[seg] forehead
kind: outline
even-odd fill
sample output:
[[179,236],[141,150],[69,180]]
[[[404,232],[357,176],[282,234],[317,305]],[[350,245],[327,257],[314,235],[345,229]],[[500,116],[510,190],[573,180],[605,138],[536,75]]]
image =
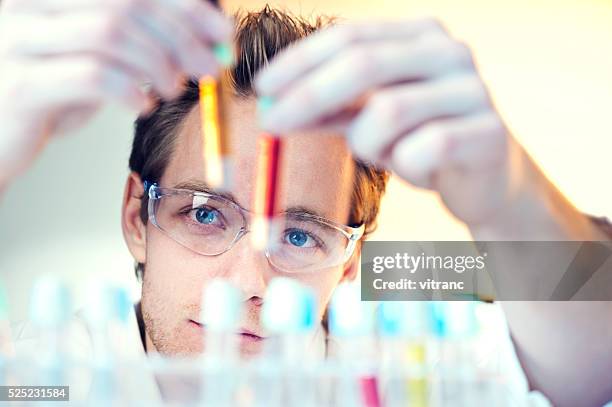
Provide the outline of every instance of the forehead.
[[[292,207],[305,207],[329,219],[343,223],[347,223],[353,184],[353,161],[343,137],[326,134],[308,133],[296,133],[283,136],[281,164],[282,174],[280,209],[286,210]],[[257,140],[262,131],[257,122],[256,101],[251,98],[246,99],[233,99],[226,107],[226,131],[229,135],[234,168],[233,186],[230,192],[234,195],[238,204],[248,209],[252,208],[252,203],[257,164]],[[161,181],[163,186],[172,187],[182,182],[204,180],[204,163],[202,153],[201,122],[197,105],[188,114],[179,131],[172,156]]]

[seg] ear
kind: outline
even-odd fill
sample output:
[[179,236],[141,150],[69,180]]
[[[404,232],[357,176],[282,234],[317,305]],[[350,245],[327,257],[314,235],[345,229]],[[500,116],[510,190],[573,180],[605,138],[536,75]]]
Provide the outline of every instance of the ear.
[[143,222],[140,216],[141,206],[141,199],[144,193],[144,187],[139,175],[132,172],[127,179],[124,191],[124,195],[122,205],[122,229],[125,241],[135,261],[139,263],[145,263],[146,257],[146,226]]
[[341,278],[340,282],[353,282],[359,274],[360,259],[361,251],[361,242],[356,247],[354,252],[350,260],[344,265],[344,269],[342,278]]

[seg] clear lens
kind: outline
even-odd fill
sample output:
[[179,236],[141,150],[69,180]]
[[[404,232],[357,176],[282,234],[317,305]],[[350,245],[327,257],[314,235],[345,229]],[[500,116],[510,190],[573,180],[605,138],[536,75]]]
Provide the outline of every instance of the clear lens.
[[304,272],[338,265],[344,260],[344,256],[348,243],[348,238],[339,230],[318,220],[303,216],[288,215],[282,219],[282,226],[279,230],[278,243],[273,246],[269,253],[270,262],[276,267],[285,271]]
[[221,199],[187,193],[168,194],[156,199],[154,203],[154,212],[157,225],[172,238],[184,246],[204,255],[213,255],[222,253],[229,248],[244,224],[244,219],[238,209]]
[[[246,222],[240,208],[221,198],[194,193],[177,191],[159,196],[151,201],[156,225],[176,242],[200,254],[207,255],[221,254],[230,248],[245,226]],[[268,250],[268,259],[273,266],[285,272],[304,272],[336,266],[342,263],[349,240],[343,232],[331,225],[308,216],[289,214],[277,220],[275,241]]]

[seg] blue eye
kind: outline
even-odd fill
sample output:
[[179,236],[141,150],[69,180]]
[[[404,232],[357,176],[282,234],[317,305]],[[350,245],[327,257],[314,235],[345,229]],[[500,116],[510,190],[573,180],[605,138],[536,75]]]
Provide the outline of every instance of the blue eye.
[[288,233],[286,238],[291,244],[298,247],[302,247],[307,243],[309,238],[308,234],[302,231],[296,230],[295,230]]
[[195,213],[195,218],[199,223],[208,225],[211,224],[215,223],[217,221],[218,217],[217,211],[213,210],[209,208],[198,208]]

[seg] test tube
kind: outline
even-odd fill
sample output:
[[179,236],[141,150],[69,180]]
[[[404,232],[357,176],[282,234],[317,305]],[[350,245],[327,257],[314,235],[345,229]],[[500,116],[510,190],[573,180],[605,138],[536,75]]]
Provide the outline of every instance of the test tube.
[[437,341],[438,365],[436,369],[437,377],[436,383],[438,387],[434,393],[436,398],[434,405],[446,405],[451,401],[453,405],[464,406],[475,405],[478,401],[475,394],[476,372],[476,360],[473,347],[473,342],[478,332],[478,326],[475,313],[475,301],[459,301],[451,302],[437,301],[431,303],[432,311],[433,333]]
[[379,385],[376,370],[371,355],[377,353],[373,339],[373,315],[365,304],[360,299],[360,294],[351,284],[343,283],[337,287],[331,301],[329,326],[331,335],[342,343],[339,344],[340,374],[336,404],[344,406],[380,407],[382,405],[379,393]]
[[[231,180],[233,164],[231,160],[229,134],[226,123],[224,110],[227,93],[229,88],[226,76],[221,74],[220,80],[207,74],[199,79],[199,97],[202,132],[202,145],[205,170],[204,179],[210,187],[227,190],[231,188]],[[233,56],[231,48],[223,44],[216,44],[213,49],[216,57],[223,67],[232,66]],[[212,5],[220,7],[218,0],[209,0]]]
[[15,356],[15,351],[9,319],[8,310],[8,301],[4,287],[0,282],[0,358],[6,359]]
[[55,276],[46,276],[39,279],[34,286],[32,293],[30,308],[30,318],[34,326],[41,330],[41,340],[40,353],[36,355],[38,364],[40,368],[40,383],[46,385],[65,385],[67,368],[66,363],[67,355],[64,348],[65,334],[70,316],[71,304],[71,297],[68,287]]
[[283,277],[273,279],[266,293],[262,314],[262,322],[265,329],[272,336],[267,340],[265,356],[268,360],[280,367],[280,383],[272,383],[270,388],[275,387],[284,390],[277,399],[280,405],[289,405],[297,407],[304,406],[312,407],[317,405],[315,395],[313,358],[308,356],[315,332],[316,308],[315,297],[311,290],[292,279]]
[[0,283],[0,383],[5,384],[9,383],[8,375],[10,368],[10,360],[15,356],[15,352],[12,335],[10,327],[8,312],[8,303],[4,287]]
[[404,304],[400,302],[382,302],[378,310],[378,328],[382,343],[381,350],[381,396],[385,406],[393,406],[408,405],[409,396],[404,385],[404,380],[406,376],[407,366],[405,356],[402,352],[404,331],[405,309]]
[[225,90],[227,86],[223,77],[219,80],[212,76],[203,76],[199,81],[199,96],[202,132],[202,146],[205,169],[204,173],[205,181],[211,188],[227,190],[231,188],[232,165],[229,140],[224,111]]
[[117,352],[112,343],[112,339],[118,332],[112,328],[118,328],[117,324],[123,327],[122,331],[126,330],[127,320],[131,307],[128,294],[126,289],[109,281],[97,278],[93,278],[86,287],[87,299],[84,314],[89,326],[92,337],[93,351],[92,371],[93,377],[90,393],[90,404],[103,405],[116,402],[119,398],[119,362]]
[[259,250],[263,250],[267,248],[273,249],[278,242],[278,234],[281,228],[280,219],[275,215],[278,213],[279,197],[279,191],[281,180],[281,164],[282,144],[281,137],[264,133],[259,136],[258,145],[258,156],[255,185],[255,193],[253,205],[254,216],[252,224],[252,243],[255,248]]
[[132,306],[129,296],[128,289],[114,282],[99,278],[93,278],[88,283],[85,289],[86,294],[86,302],[84,310],[84,315],[90,327],[90,330],[94,336],[94,352],[100,357],[105,360],[116,357],[116,352],[120,350],[115,348],[112,343],[113,334],[118,333],[117,331],[127,329],[128,319],[132,311]]
[[[204,174],[205,182],[212,188],[226,190],[231,189],[232,171],[233,165],[230,150],[230,143],[224,109],[226,104],[227,93],[230,87],[226,77],[222,72],[219,79],[209,75],[204,76],[199,79],[199,97],[202,138],[202,147],[205,170]],[[232,48],[224,44],[216,44],[213,48],[215,57],[222,67],[226,68],[232,65],[234,58]],[[220,7],[219,0],[209,0],[212,5]]]
[[285,362],[293,365],[301,363],[307,351],[314,332],[316,315],[316,307],[314,295],[311,290],[292,279],[284,277],[278,277],[273,279],[267,291],[262,312],[262,321],[266,330],[279,338],[280,354]]
[[236,332],[240,317],[241,309],[240,293],[238,289],[228,282],[216,278],[206,287],[202,301],[201,319],[205,330],[204,338],[205,342],[204,347],[203,404],[207,406],[231,406],[235,404],[233,398],[235,394],[237,380],[238,345]]
[[390,301],[381,303],[379,310],[379,330],[383,345],[381,349],[385,385],[385,392],[384,397],[386,406],[405,405],[407,404],[414,407],[424,407],[428,406],[427,353],[426,340],[428,316],[426,302],[404,302]]
[[416,407],[426,407],[430,404],[429,400],[430,389],[429,378],[430,368],[428,346],[427,340],[429,332],[430,310],[427,303],[421,301],[405,302],[406,312],[406,355],[409,367],[408,372],[408,383],[407,381],[410,405]]

